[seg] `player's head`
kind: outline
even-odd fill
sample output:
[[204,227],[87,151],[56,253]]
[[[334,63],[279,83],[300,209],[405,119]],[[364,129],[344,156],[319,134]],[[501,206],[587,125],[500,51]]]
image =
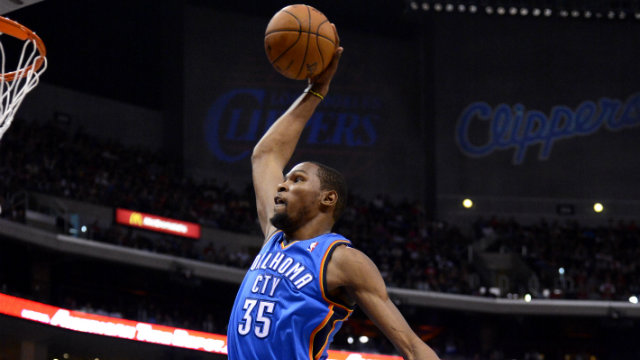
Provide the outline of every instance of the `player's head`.
[[321,190],[326,191],[335,191],[337,195],[337,200],[334,209],[333,215],[334,221],[337,221],[343,213],[346,206],[348,191],[346,180],[342,174],[338,170],[323,164],[316,162],[310,162],[318,167],[316,174],[320,181]]
[[303,162],[292,168],[290,172],[285,175],[284,180],[278,187],[275,202],[274,215],[270,220],[273,225],[286,233],[295,231],[310,221],[320,217],[325,218],[333,223],[337,220],[344,210],[346,204],[347,188],[345,179],[337,170],[316,162]]

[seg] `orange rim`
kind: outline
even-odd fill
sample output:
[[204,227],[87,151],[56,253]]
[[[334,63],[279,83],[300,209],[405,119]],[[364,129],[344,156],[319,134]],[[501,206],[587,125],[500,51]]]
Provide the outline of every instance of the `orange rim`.
[[0,16],[0,32],[6,34],[24,41],[34,41],[40,55],[36,59],[34,63],[24,68],[8,73],[0,74],[0,79],[8,81],[12,81],[19,74],[21,78],[32,71],[38,71],[44,63],[46,54],[46,49],[42,40],[34,32],[22,25],[12,20]]

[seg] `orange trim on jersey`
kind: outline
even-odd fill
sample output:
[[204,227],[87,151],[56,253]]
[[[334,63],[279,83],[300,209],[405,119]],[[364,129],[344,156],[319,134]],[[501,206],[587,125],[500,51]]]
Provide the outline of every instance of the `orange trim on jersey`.
[[330,330],[327,334],[326,338],[324,340],[323,346],[319,349],[315,359],[319,359],[319,357],[321,357],[329,343],[329,339],[331,334],[334,332],[336,324],[340,322],[342,322],[349,318],[353,310],[348,310],[346,314],[343,318],[339,319],[334,319]]
[[299,241],[295,241],[290,243],[289,243],[286,245],[283,244],[283,242],[280,243],[281,249],[284,250],[293,245],[297,242]]
[[[351,309],[342,304],[332,301],[326,296],[324,284],[324,274],[325,264],[329,255],[336,244],[341,243],[349,246],[350,242],[344,239],[333,241],[327,248],[320,264],[319,285],[323,299],[329,304],[329,311],[321,323],[315,328],[310,337],[309,350],[309,359],[314,360],[318,359],[323,353],[328,344],[329,337],[333,332],[338,321],[343,321],[349,317],[353,311],[353,309]],[[320,349],[318,349],[315,358],[313,354],[315,338],[318,332],[322,330],[326,326],[327,322],[331,320],[335,312],[333,309],[335,305],[347,311],[346,316],[341,319],[335,319]]]
[[[297,240],[292,242],[291,242],[286,245],[285,246],[283,242],[280,242],[280,246],[282,250],[284,250],[291,246],[299,241],[305,241],[303,240]],[[280,230],[277,232],[282,232],[282,230]]]
[[347,245],[351,244],[348,241],[343,239],[344,240],[335,240],[327,249],[324,255],[320,265],[320,269],[319,284],[321,291],[322,296],[324,300],[331,304],[338,306],[350,312],[354,310],[348,307],[343,304],[338,303],[329,299],[326,293],[326,290],[324,286],[324,275],[325,263],[327,260],[328,255],[332,252],[333,247],[338,243],[343,243]]
[[313,331],[310,337],[309,348],[309,359],[314,360],[313,351],[314,340],[317,333],[319,331],[324,328],[325,324],[330,320],[334,312],[333,309],[333,305],[329,305],[329,310],[327,314],[323,320]]
[[[320,324],[316,327],[312,333],[310,338],[309,353],[309,359],[316,360],[320,358],[328,345],[328,343],[330,336],[334,331],[336,324],[345,320],[351,315],[352,311],[347,311],[346,315],[343,318],[332,318],[335,313],[333,309],[335,305],[330,305],[327,315]],[[315,357],[313,354],[315,339],[315,337],[319,331],[323,330],[327,324],[331,319],[333,319],[330,331],[327,332],[327,336],[325,337],[322,345],[316,352]]]

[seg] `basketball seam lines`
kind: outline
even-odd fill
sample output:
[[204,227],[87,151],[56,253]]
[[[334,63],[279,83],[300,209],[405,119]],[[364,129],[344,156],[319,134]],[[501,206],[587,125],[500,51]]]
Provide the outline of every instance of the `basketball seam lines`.
[[[311,7],[304,5],[307,9],[308,23],[307,30],[303,30],[301,20],[294,14],[283,9],[282,11],[295,19],[298,25],[298,29],[282,29],[274,30],[265,33],[265,38],[273,34],[279,33],[294,32],[298,35],[294,42],[293,42],[280,54],[271,62],[273,66],[286,54],[294,47],[295,47],[304,34],[302,33],[306,33],[307,38],[304,55],[299,69],[295,77],[297,79],[305,68],[306,58],[309,53],[310,46],[310,37],[313,33],[316,37],[315,41],[321,64],[321,70],[325,65],[325,61],[323,55],[323,51],[320,45],[320,37],[328,41],[335,46],[337,46],[337,39],[333,40],[327,36],[320,34],[320,28],[324,25],[329,22],[326,18],[312,31],[311,26],[312,19],[311,14]],[[291,64],[291,61],[286,69],[288,69]]]
[[[320,55],[321,65],[321,69],[324,69],[325,67],[324,63],[324,59],[320,45],[319,40],[320,37],[319,32],[320,27],[325,23],[329,21],[327,20],[322,22],[317,26],[316,31],[316,47]],[[334,45],[335,47],[335,42]]]
[[[311,33],[307,31],[307,39],[304,56],[299,70],[297,74],[296,73],[296,78],[298,78],[304,67],[305,66],[306,58],[309,48],[309,40]],[[307,5],[308,17],[308,27],[310,30],[311,22],[311,18],[310,9]]]
[[304,33],[313,34],[317,36],[318,38],[322,38],[327,40],[331,42],[331,43],[335,45],[336,44],[334,40],[317,32],[308,31],[304,30],[289,29],[286,29],[282,30],[274,30],[270,32],[265,34],[265,37],[270,35],[273,34],[283,32],[291,32]]
[[283,11],[286,13],[290,15],[295,19],[299,26],[298,35],[298,37],[295,42],[294,42],[284,51],[274,59],[271,63],[272,65],[274,64],[285,54],[292,48],[295,46],[295,45],[300,39],[302,31],[301,32],[302,25],[297,17],[293,14],[287,11]]

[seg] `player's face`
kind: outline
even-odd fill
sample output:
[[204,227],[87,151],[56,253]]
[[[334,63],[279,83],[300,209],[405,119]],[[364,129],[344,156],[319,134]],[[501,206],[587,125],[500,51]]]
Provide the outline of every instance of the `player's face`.
[[321,196],[320,185],[320,181],[317,176],[317,165],[305,162],[297,165],[284,177],[284,181],[278,185],[274,208],[274,215],[270,220],[274,226],[286,232],[294,231],[313,218],[319,212],[319,204]]

